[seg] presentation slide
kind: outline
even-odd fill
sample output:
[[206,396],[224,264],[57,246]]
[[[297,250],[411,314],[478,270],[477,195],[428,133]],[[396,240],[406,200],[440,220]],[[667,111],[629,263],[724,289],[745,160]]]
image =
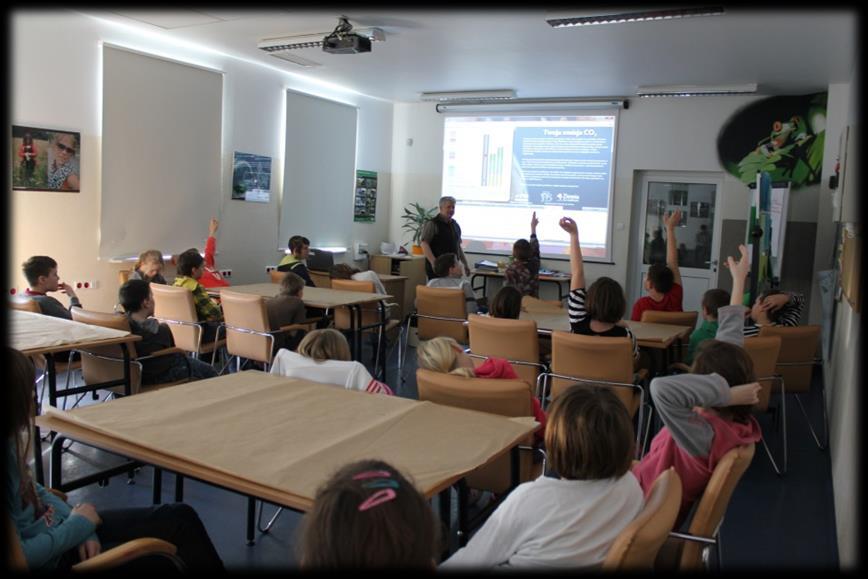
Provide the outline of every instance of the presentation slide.
[[611,222],[612,168],[617,114],[613,112],[567,116],[480,116],[446,117],[445,122],[443,177],[443,195],[451,195],[459,201],[455,217],[461,225],[465,251],[481,253],[510,254],[514,240],[529,237],[532,213],[536,211],[539,222],[537,233],[543,257],[563,258],[569,254],[569,237],[557,224],[562,216],[572,217],[578,224],[583,255],[593,260],[606,261],[611,259],[609,244]]

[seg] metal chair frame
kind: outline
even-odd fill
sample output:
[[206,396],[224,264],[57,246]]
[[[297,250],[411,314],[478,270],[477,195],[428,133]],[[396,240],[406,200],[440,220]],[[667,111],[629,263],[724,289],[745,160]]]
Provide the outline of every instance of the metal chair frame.
[[416,311],[409,313],[406,324],[406,329],[404,333],[403,357],[399,355],[399,361],[398,370],[401,384],[405,382],[406,378],[403,372],[403,364],[406,360],[406,351],[408,346],[410,327],[413,319],[419,320],[419,318],[460,323],[466,327],[469,323],[466,318],[459,318],[439,316],[424,314],[420,314]]
[[[221,329],[225,328],[229,330],[266,337],[270,340],[269,352],[273,352],[275,339],[274,332],[262,332],[230,325],[223,322],[217,328],[215,336],[215,342],[219,342]],[[236,371],[241,372],[241,355],[231,355],[224,366],[219,373],[222,375],[226,368],[231,364],[232,358],[236,358]],[[263,362],[265,365],[265,371],[269,371],[270,362]],[[227,351],[228,354],[228,346]]]
[[[792,392],[807,423],[812,436],[819,450],[824,450],[828,447],[829,437],[827,408],[824,395],[825,385],[822,386],[820,395],[823,413],[823,429],[825,437],[825,441],[821,443],[813,427],[801,400],[798,393]],[[815,358],[809,361],[799,362],[778,362],[777,366],[795,367],[806,366],[822,366],[823,362],[822,358]],[[782,393],[784,390],[784,381],[781,377]]]

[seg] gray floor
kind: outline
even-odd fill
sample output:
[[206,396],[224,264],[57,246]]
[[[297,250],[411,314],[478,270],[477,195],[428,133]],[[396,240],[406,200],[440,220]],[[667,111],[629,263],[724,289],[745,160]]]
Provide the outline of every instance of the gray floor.
[[[764,568],[773,569],[836,569],[838,564],[829,452],[818,450],[791,395],[787,400],[789,440],[789,472],[783,477],[776,476],[763,450],[758,445],[755,457],[732,497],[722,529],[722,565],[725,570]],[[184,500],[197,510],[226,566],[231,570],[269,570],[293,568],[296,562],[295,547],[301,515],[285,510],[267,535],[258,534],[255,546],[247,546],[245,541],[246,497],[187,479],[184,488]],[[105,488],[95,484],[69,493],[71,502],[92,502],[99,509],[151,505],[153,469],[144,466],[136,475],[133,484],[128,484],[126,476],[113,477]],[[64,456],[64,478],[72,478],[121,461],[118,457],[75,443]],[[398,383],[396,351],[391,353],[387,381],[399,396],[416,398],[414,351],[411,347],[405,369],[406,383]],[[774,451],[779,449],[780,438],[770,416],[761,416],[760,422]],[[815,391],[812,397],[803,398],[815,425],[820,425],[819,393]],[[163,477],[163,501],[173,501],[174,475],[166,473]],[[269,505],[264,520],[276,509]],[[89,396],[81,403],[94,403]]]

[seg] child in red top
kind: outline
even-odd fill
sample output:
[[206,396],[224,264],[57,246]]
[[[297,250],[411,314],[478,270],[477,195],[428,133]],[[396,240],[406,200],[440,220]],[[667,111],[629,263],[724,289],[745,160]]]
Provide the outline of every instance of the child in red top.
[[663,218],[667,230],[666,253],[666,264],[657,263],[651,264],[644,282],[644,287],[649,295],[639,298],[634,304],[632,309],[631,320],[640,322],[642,314],[645,310],[666,311],[683,311],[682,303],[683,291],[678,261],[677,241],[675,235],[675,228],[681,219],[681,213],[679,209]]
[[205,266],[203,274],[198,280],[201,285],[205,287],[225,287],[230,285],[215,267],[215,263],[214,256],[216,252],[216,239],[214,236],[219,226],[218,220],[212,217],[209,224],[209,235],[206,242],[205,251]]

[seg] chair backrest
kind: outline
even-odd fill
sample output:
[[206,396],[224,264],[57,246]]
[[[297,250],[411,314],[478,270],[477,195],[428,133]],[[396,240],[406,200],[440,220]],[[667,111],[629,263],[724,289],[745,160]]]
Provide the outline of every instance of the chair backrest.
[[686,311],[680,312],[666,311],[644,310],[641,317],[641,322],[655,323],[690,327],[692,332],[696,325],[698,317],[698,311]]
[[[760,337],[777,336],[781,337],[781,346],[778,361],[777,373],[783,376],[786,391],[795,393],[806,392],[810,390],[813,367],[812,363],[817,353],[821,331],[821,327],[817,325],[806,325],[797,327],[775,326],[763,326],[760,330]],[[800,365],[794,366],[779,365],[783,363]]]
[[[331,279],[331,289],[345,291],[349,291],[371,293],[377,293],[372,281],[361,281],[342,279]],[[334,319],[335,327],[339,329],[347,329],[351,328],[351,315],[348,307],[344,306],[334,309]],[[379,311],[376,304],[369,304],[361,307],[362,311],[362,326],[374,324],[379,321]]]
[[333,287],[329,272],[326,270],[315,270],[309,269],[308,272],[310,277],[315,286],[319,288],[329,288]]
[[[688,528],[688,533],[696,536],[715,537],[725,514],[734,489],[753,459],[755,448],[754,443],[733,448],[722,457],[715,468],[697,505]],[[691,541],[682,542],[678,570],[702,570],[702,553],[704,545]]]
[[521,303],[521,307],[524,311],[531,312],[537,311],[544,312],[550,312],[554,311],[559,312],[563,312],[564,310],[562,301],[556,300],[542,300],[532,296],[526,295],[522,297]]
[[[472,353],[486,356],[494,356],[507,359],[535,363],[539,363],[539,341],[536,322],[532,320],[523,320],[501,319],[475,314],[468,314],[468,323],[469,343]],[[540,370],[536,367],[513,364],[513,368],[521,379],[535,385]]]
[[127,269],[123,269],[118,271],[118,279],[119,285],[122,285],[128,281],[131,274],[132,270]]
[[[531,399],[533,395],[531,385],[522,380],[512,380],[471,378],[453,374],[446,374],[423,369],[417,369],[417,381],[419,400],[427,400],[438,404],[506,416],[534,416]],[[505,455],[488,465],[476,470],[467,476],[467,484],[473,488],[489,490],[496,493],[505,492],[510,486],[510,456]],[[521,471],[524,477],[530,476],[530,455],[523,455],[522,460]],[[533,441],[533,435],[529,434],[520,444],[530,445]]]
[[[571,376],[585,380],[595,380],[633,384],[633,370],[632,343],[629,337],[614,337],[590,336],[554,330],[552,334],[552,359],[551,368],[553,373]],[[639,390],[613,386],[614,393],[622,400],[632,417],[638,409],[640,401]],[[551,384],[551,399],[556,398],[563,390],[574,382],[565,379],[555,378]]]
[[287,272],[280,271],[276,269],[274,269],[269,272],[270,280],[273,283],[281,283],[284,277]]
[[221,300],[225,325],[261,333],[255,334],[240,331],[226,327],[226,347],[229,354],[270,364],[272,360],[273,340],[261,334],[270,332],[270,327],[264,298],[260,295],[243,293],[227,290],[221,290]]
[[680,478],[672,466],[658,476],[651,488],[641,512],[630,524],[621,531],[610,547],[602,565],[603,570],[652,570],[657,554],[672,530],[679,512],[682,494],[682,486]]
[[[464,291],[459,288],[436,288],[418,285],[416,289],[416,309],[418,314],[433,316],[454,318],[463,320],[467,319],[465,296]],[[426,319],[419,317],[417,329],[419,340],[425,340],[442,336],[451,337],[462,344],[467,344],[468,340],[467,328],[464,323],[456,321],[446,321]]]
[[[766,337],[752,337],[744,340],[744,348],[753,362],[755,377],[760,378],[774,376],[781,347],[781,340],[779,336],[768,336]],[[771,392],[778,381],[770,380],[760,380],[761,388],[758,402],[753,408],[758,412],[763,412],[767,410]]]
[[[82,376],[86,384],[93,384],[115,380],[123,379],[123,366],[122,362],[111,361],[83,354],[81,358],[81,366]],[[71,312],[73,321],[130,332],[129,322],[126,316],[122,314],[98,312],[72,307]],[[119,344],[94,348],[88,348],[84,351],[100,356],[110,357],[116,360],[123,360],[122,348]],[[131,376],[131,394],[137,394],[141,388],[141,367],[137,364],[131,364],[130,368]],[[134,344],[130,342],[127,346],[131,360],[135,360],[137,356]],[[123,394],[123,386],[107,388],[117,393]]]
[[[150,284],[154,299],[155,307],[154,317],[164,320],[171,320],[187,322],[197,322],[198,318],[191,291],[186,288],[159,284]],[[170,324],[169,325],[176,346],[190,352],[198,352],[200,328],[184,324]]]
[[8,303],[10,308],[17,310],[41,314],[42,312],[38,302],[30,297],[24,296],[19,296],[10,296]]

